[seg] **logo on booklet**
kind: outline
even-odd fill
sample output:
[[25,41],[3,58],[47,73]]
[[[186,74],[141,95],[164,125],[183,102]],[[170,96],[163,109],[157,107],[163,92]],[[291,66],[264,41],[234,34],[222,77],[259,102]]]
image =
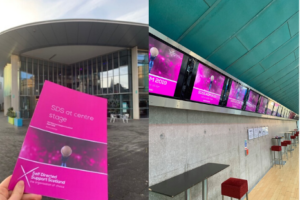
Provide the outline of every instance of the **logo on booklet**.
[[21,164],[21,168],[23,172],[23,175],[18,178],[19,179],[20,179],[25,176],[25,178],[30,188],[30,185],[27,175],[33,172],[40,167],[37,167],[27,172],[25,172],[24,168]]

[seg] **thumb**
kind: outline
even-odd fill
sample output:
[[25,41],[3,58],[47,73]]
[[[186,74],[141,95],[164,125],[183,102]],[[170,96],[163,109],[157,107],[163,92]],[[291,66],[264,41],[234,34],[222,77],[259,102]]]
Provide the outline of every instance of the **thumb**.
[[24,191],[24,181],[19,181],[16,185],[9,200],[20,200],[22,198]]

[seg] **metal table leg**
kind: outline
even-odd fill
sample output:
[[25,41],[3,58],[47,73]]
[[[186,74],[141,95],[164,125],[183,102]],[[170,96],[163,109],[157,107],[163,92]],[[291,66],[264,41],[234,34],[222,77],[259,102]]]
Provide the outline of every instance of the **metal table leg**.
[[185,198],[186,200],[190,200],[190,189],[187,189],[185,193]]
[[207,195],[208,191],[208,188],[207,183],[208,179],[206,179],[202,181],[202,200],[208,200],[208,193]]

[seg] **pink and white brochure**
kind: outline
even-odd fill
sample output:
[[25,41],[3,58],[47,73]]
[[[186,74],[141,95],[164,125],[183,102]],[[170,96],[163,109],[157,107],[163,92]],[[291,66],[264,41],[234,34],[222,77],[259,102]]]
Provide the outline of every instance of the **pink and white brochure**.
[[108,200],[107,153],[107,101],[106,99],[86,94],[46,81],[36,107],[24,140],[13,174],[9,187],[11,191],[19,180],[23,180],[25,184],[25,193],[33,193],[55,198],[72,200],[95,199]]

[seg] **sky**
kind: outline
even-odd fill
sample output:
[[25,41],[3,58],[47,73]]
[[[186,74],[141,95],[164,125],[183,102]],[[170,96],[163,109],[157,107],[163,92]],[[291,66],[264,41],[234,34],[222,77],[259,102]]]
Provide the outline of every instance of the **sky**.
[[0,32],[4,31],[10,28],[29,23],[48,20],[61,19],[74,19],[78,18],[93,19],[98,19],[113,20],[135,22],[148,24],[148,0],[0,0]]

